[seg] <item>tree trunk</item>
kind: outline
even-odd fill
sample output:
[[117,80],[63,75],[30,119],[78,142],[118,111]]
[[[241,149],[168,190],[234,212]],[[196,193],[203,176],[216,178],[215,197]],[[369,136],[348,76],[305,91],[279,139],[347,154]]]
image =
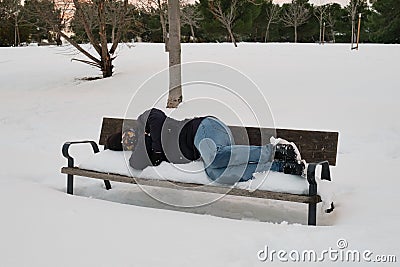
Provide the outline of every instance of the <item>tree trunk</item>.
[[98,3],[98,13],[100,25],[99,29],[99,33],[101,46],[101,69],[103,74],[103,78],[106,78],[112,76],[112,60],[108,51],[106,29],[105,0],[100,0]]
[[114,43],[115,37],[116,20],[116,18],[113,18],[112,26],[111,37],[111,43]]
[[165,52],[168,52],[169,50],[168,46],[169,44],[169,40],[168,33],[166,27],[166,23],[163,15],[160,12],[160,19],[162,26],[163,42],[164,40],[165,46]]
[[102,63],[102,68],[103,78],[111,77],[113,73],[113,68],[112,61],[109,55],[108,54],[108,58],[107,56]]
[[193,44],[195,42],[195,38],[194,29],[192,24],[190,24],[191,33],[193,40]]
[[181,76],[181,55],[180,32],[180,9],[179,0],[168,0],[168,7],[169,29],[169,39],[168,43],[169,55],[169,95],[167,104],[167,108],[177,108],[183,99],[182,95]]
[[319,27],[320,25],[320,29],[319,44],[323,43],[322,42],[322,20],[320,20],[320,24]]
[[15,29],[14,35],[15,39],[14,37],[14,45],[16,48],[19,44],[19,37],[18,22],[18,18],[16,14],[15,16],[15,27],[14,31]]
[[294,29],[294,42],[297,43],[297,27],[295,24]]
[[[168,35],[167,26],[166,27],[167,22],[165,20],[163,12],[164,12],[161,4],[160,0],[156,1],[158,2],[159,13],[160,21],[162,29],[163,43],[164,41],[165,47],[165,52],[168,52],[169,50],[169,39]],[[169,14],[169,11],[168,12]]]
[[351,22],[351,47],[353,47],[354,41],[354,19],[352,19]]
[[230,36],[230,38],[236,48],[237,46],[237,44],[234,36],[232,31],[230,27],[228,25],[227,30],[228,28],[228,32]]
[[57,46],[61,46],[62,44],[62,42],[60,34],[57,32],[56,33],[56,39],[55,39]]
[[270,20],[267,25],[267,28],[265,34],[265,40],[264,41],[265,43],[268,42],[269,38],[269,33],[270,23],[271,25]]

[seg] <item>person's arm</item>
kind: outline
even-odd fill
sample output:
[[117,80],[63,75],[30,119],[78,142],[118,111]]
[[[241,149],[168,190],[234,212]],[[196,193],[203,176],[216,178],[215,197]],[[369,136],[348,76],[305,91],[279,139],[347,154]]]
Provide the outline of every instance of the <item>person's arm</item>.
[[132,153],[129,161],[132,168],[142,170],[148,166],[156,166],[165,160],[165,156],[162,150],[161,137],[161,133],[162,127],[166,117],[166,115],[160,110],[154,108],[146,111],[138,117],[138,121],[140,125],[138,140],[136,147]]
[[153,108],[149,114],[147,121],[146,127],[149,131],[149,132],[152,142],[151,146],[154,153],[162,153],[163,151],[162,147],[161,134],[162,129],[164,122],[166,118],[166,115],[160,110]]
[[143,170],[144,169],[148,166],[152,166],[153,165],[148,153],[146,146],[146,138],[148,143],[149,142],[148,137],[147,137],[143,134],[141,134],[138,138],[137,143],[135,148],[132,152],[132,154],[129,160],[130,166],[135,169],[139,170]]

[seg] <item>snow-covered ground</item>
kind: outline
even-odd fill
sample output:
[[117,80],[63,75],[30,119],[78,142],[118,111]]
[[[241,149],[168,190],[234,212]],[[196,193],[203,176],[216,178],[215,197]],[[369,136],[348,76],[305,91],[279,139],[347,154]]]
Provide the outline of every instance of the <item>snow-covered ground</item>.
[[[400,212],[396,205],[400,200],[400,176],[398,172],[400,157],[399,87],[398,64],[400,60],[400,45],[362,45],[359,51],[350,51],[349,45],[279,44],[241,44],[236,49],[230,44],[200,44],[182,45],[183,61],[209,61],[225,64],[242,72],[257,84],[267,99],[277,127],[340,131],[340,140],[337,166],[332,168],[333,186],[336,192],[336,210],[328,216],[319,211],[317,227],[306,227],[306,205],[274,201],[226,197],[209,205],[196,208],[175,208],[159,203],[140,190],[137,186],[113,183],[113,190],[106,191],[101,181],[80,178],[76,179],[74,196],[65,194],[65,176],[60,173],[60,168],[66,164],[60,150],[64,141],[85,139],[98,140],[102,116],[123,117],[133,94],[151,76],[167,67],[168,57],[162,44],[137,44],[134,48],[122,47],[115,62],[115,76],[104,80],[86,81],[81,78],[97,76],[98,70],[70,60],[73,56],[69,47],[0,48],[0,161],[0,266],[264,266],[272,263],[270,258],[263,262],[258,259],[258,252],[267,246],[270,251],[314,250],[319,253],[330,248],[343,252],[350,250],[371,250],[373,258],[378,255],[395,255],[400,262],[398,251]],[[206,113],[214,108],[190,104],[191,93],[184,92],[185,103],[181,106],[181,116]],[[176,199],[208,197],[200,193],[165,190],[163,194]],[[86,146],[72,149],[78,162],[91,154],[90,149]],[[326,254],[325,261],[317,264],[354,264],[339,260],[334,263]],[[337,241],[345,238],[349,247],[339,250]],[[272,265],[285,265],[275,254]],[[221,116],[229,123],[234,118]],[[295,265],[308,266],[306,261]],[[370,262],[370,266],[384,266]],[[385,263],[390,267],[397,263]]]

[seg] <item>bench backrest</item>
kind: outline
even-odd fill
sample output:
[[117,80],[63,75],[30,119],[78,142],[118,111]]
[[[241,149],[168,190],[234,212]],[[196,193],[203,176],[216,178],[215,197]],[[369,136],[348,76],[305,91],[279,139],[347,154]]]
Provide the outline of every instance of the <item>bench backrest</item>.
[[[315,131],[305,130],[283,129],[260,128],[254,127],[229,126],[233,134],[234,138],[236,144],[257,145],[263,145],[269,142],[270,137],[273,136],[285,139],[296,144],[301,152],[302,157],[308,162],[318,162],[328,160],[330,165],[335,166],[336,164],[338,140],[338,132]],[[112,134],[121,131],[124,124],[135,125],[137,120],[126,120],[118,118],[105,118],[103,120],[100,137],[99,144],[104,145],[108,137]]]

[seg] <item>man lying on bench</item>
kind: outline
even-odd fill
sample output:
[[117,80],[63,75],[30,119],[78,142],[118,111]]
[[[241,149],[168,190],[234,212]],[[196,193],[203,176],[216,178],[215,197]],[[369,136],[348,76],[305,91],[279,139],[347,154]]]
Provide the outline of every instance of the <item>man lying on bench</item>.
[[158,166],[163,161],[179,164],[186,163],[202,158],[204,165],[204,169],[210,179],[225,184],[232,184],[251,179],[253,173],[271,170],[297,175],[304,175],[305,161],[301,159],[299,151],[295,145],[284,140],[271,137],[271,143],[263,146],[235,145],[231,131],[224,123],[213,116],[201,117],[179,121],[166,116],[161,110],[154,108],[146,111],[138,117],[138,123],[137,127],[123,130],[110,136],[107,140],[105,149],[133,151],[129,161],[132,168],[142,170],[148,166]]

